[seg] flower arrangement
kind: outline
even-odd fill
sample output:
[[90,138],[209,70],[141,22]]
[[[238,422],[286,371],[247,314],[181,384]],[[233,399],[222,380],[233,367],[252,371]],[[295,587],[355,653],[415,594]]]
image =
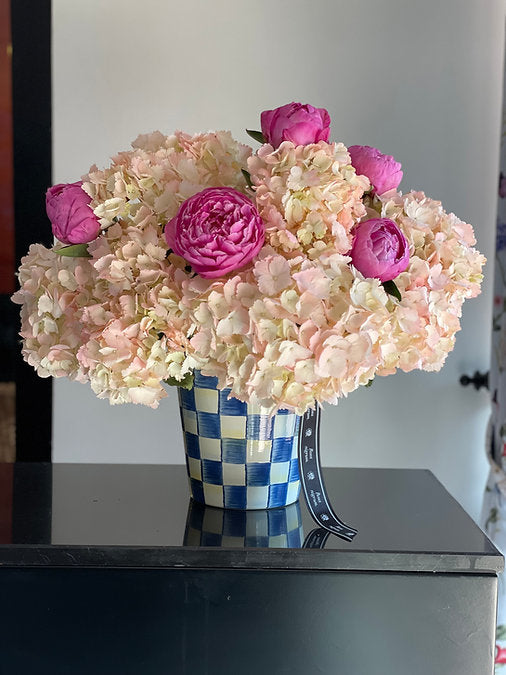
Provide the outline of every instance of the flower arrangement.
[[115,403],[134,402],[156,407],[165,393],[164,382],[190,387],[194,369],[218,378],[220,388],[229,387],[236,398],[261,405],[273,412],[283,407],[301,414],[316,403],[334,402],[377,376],[415,369],[439,370],[453,346],[464,299],[478,295],[485,259],[476,249],[472,227],[420,192],[400,193],[401,164],[373,148],[329,142],[330,119],[326,110],[294,103],[261,114],[261,132],[249,132],[262,146],[256,151],[235,141],[229,132],[166,136],[159,132],[137,137],[130,151],[118,153],[106,170],[93,166],[80,182],[50,187],[45,198],[56,242],[52,249],[34,243],[18,269],[20,288],[12,299],[21,305],[23,356],[43,376],[66,377],[91,384],[94,393]]

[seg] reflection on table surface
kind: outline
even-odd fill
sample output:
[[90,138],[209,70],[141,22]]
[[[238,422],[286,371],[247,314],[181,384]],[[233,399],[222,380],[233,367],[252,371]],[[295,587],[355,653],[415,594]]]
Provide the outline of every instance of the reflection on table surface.
[[[0,465],[0,544],[106,547],[153,547],[260,548],[299,549],[315,526],[301,497],[299,503],[283,509],[245,512],[206,508],[190,502],[186,467],[181,465],[28,464]],[[422,470],[354,469],[325,468],[324,475],[329,497],[337,513],[347,522],[358,529],[358,534],[351,545],[330,534],[325,546],[326,551],[397,552],[444,554],[497,555],[488,539],[430,473]]]
[[225,510],[206,506],[190,500],[184,540],[184,546],[260,547],[265,548],[300,548],[304,541],[301,511],[299,502],[285,507],[266,510],[243,511],[235,510]]

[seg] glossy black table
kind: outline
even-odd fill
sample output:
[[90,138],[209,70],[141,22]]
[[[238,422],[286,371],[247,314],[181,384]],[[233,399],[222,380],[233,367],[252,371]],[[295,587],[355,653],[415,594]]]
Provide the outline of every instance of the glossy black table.
[[0,466],[0,484],[4,498],[0,500],[0,675],[48,674],[141,675],[204,673],[208,675],[249,674],[438,675],[486,675],[493,673],[497,575],[503,568],[503,558],[487,538],[430,473],[422,470],[325,469],[327,489],[339,516],[360,531],[351,545],[331,535],[322,549],[302,548],[314,526],[303,503],[267,512],[229,512],[201,507],[189,501],[184,467],[133,465],[22,465]]

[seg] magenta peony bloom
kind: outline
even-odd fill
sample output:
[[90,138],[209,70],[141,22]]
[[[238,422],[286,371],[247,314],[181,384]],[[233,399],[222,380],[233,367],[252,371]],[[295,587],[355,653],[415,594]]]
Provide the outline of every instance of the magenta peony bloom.
[[46,208],[47,214],[52,224],[52,231],[56,238],[63,243],[70,244],[86,243],[96,239],[100,230],[99,222],[89,205],[92,198],[82,189],[82,182],[76,182],[71,184],[58,184],[48,189],[46,193]]
[[370,181],[376,193],[380,195],[387,191],[398,187],[402,179],[403,175],[400,163],[396,162],[392,156],[384,155],[377,149],[370,146],[365,146],[355,145],[348,148],[352,164],[358,175],[365,175]]
[[168,222],[165,228],[165,236],[168,246],[178,255],[184,258],[199,275],[205,278],[216,278],[242,267],[257,255],[264,242],[265,226],[263,221],[251,200],[236,190],[228,187],[213,187],[204,190],[186,200],[181,206],[176,216]]
[[393,220],[382,218],[376,218],[360,223],[353,229],[354,238],[350,254],[354,267],[367,278],[377,278],[383,282],[392,280],[407,268],[409,261],[409,249],[407,239]]
[[293,102],[270,111],[261,112],[261,128],[265,140],[276,148],[284,141],[290,141],[296,145],[305,145],[318,142],[322,140],[328,143],[330,130],[330,117],[326,109],[321,109],[308,105]]

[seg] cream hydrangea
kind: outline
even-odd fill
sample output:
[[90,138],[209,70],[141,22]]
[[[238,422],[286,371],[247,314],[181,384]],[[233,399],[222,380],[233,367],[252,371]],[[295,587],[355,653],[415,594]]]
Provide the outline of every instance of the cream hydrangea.
[[[155,407],[165,394],[164,379],[180,381],[195,368],[218,378],[220,387],[230,387],[235,397],[275,410],[286,407],[301,414],[316,401],[333,403],[378,375],[415,369],[436,370],[443,364],[459,329],[463,301],[479,293],[484,259],[476,250],[472,228],[418,191],[403,195],[395,190],[373,198],[367,178],[356,174],[343,144],[321,142],[300,147],[284,141],[276,150],[266,143],[255,155],[225,132],[189,136],[180,132],[168,137],[158,132],[136,138],[131,151],[119,153],[104,171],[93,167],[82,181],[103,231],[87,248],[90,258],[65,257],[38,244],[31,247],[19,270],[20,289],[12,299],[21,304],[23,356],[43,376],[64,376],[90,383],[95,394],[114,403],[133,402]],[[169,251],[162,231],[184,200],[207,187],[230,186],[253,199],[266,227],[265,245],[249,264],[220,278],[205,279],[195,274],[183,259]],[[377,217],[392,219],[406,236],[410,251],[409,267],[395,279],[401,299],[390,296],[377,278],[365,278],[351,263],[350,252],[355,224]],[[254,189],[248,189],[243,171],[247,165]]]
[[13,296],[13,301],[21,305],[21,327],[20,334],[23,339],[22,353],[25,360],[36,369],[39,376],[67,377],[83,381],[87,378],[77,358],[77,351],[87,336],[79,320],[79,316],[93,301],[91,291],[93,268],[86,259],[61,256],[39,244],[33,244],[30,248],[27,256],[23,257],[18,274],[20,289]]
[[264,145],[257,154],[249,158],[248,166],[254,186],[257,206],[266,223],[266,240],[273,247],[287,256],[303,252],[314,258],[328,248],[344,254],[350,250],[352,241],[351,228],[366,214],[362,199],[363,193],[371,188],[367,177],[357,175],[351,164],[349,153],[342,143],[329,144],[322,141],[316,144],[295,146],[286,140],[275,150],[269,145]]
[[179,131],[171,136],[165,136],[159,132],[139,136],[132,144],[132,150],[120,153],[114,157],[111,166],[104,170],[99,170],[94,165],[83,179],[83,187],[92,199],[91,205],[103,228],[110,226],[115,219],[129,219],[136,225],[141,227],[148,222],[164,224],[177,213],[179,207],[184,200],[207,187],[228,186],[244,192],[246,188],[246,182],[241,170],[245,167],[252,149],[235,141],[229,132],[223,131],[191,136]]

